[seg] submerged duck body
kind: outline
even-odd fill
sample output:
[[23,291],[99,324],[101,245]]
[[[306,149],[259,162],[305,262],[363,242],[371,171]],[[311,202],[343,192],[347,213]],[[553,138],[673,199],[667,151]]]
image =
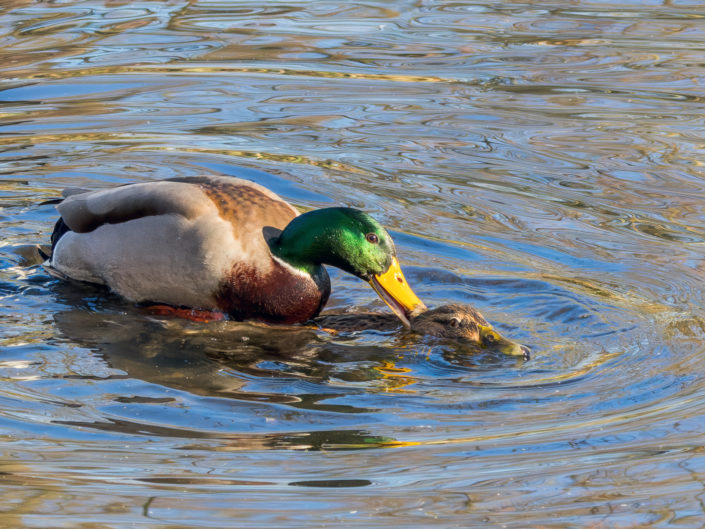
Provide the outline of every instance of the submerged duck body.
[[[511,356],[520,356],[527,360],[531,357],[528,348],[504,337],[495,330],[477,310],[467,304],[448,304],[433,309],[419,310],[410,315],[410,330],[416,333],[454,342],[492,349]],[[344,332],[370,330],[390,331],[399,328],[399,321],[388,314],[376,313],[325,313],[314,320],[321,327]]]
[[424,306],[406,283],[396,260],[393,242],[384,229],[368,215],[350,208],[328,208],[302,214],[271,191],[253,182],[232,177],[209,177],[175,178],[69,195],[57,207],[61,216],[52,235],[52,254],[45,265],[49,271],[61,277],[105,285],[118,294],[134,302],[150,302],[223,311],[236,320],[251,319],[279,323],[293,323],[306,321],[318,314],[330,295],[330,281],[323,264],[337,266],[369,282],[402,320],[416,308]]

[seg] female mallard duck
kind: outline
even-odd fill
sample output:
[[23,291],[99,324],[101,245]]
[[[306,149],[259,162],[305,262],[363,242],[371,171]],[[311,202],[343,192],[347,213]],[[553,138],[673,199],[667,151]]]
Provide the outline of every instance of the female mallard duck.
[[[478,311],[469,305],[459,304],[450,304],[431,309],[414,311],[409,316],[411,331],[445,340],[468,344],[482,348],[492,349],[507,355],[520,356],[527,360],[531,357],[528,348],[502,336],[492,327]],[[319,326],[339,332],[369,330],[393,330],[398,327],[399,321],[387,314],[373,313],[325,313],[313,320]]]
[[159,303],[225,312],[235,319],[251,319],[276,323],[305,322],[319,313],[330,295],[330,279],[322,264],[335,266],[368,282],[406,326],[409,314],[425,307],[408,285],[398,264],[392,239],[381,225],[365,213],[352,208],[326,208],[302,214],[271,191],[255,183],[237,178],[216,176],[179,178],[127,185],[93,192],[65,193],[66,198],[56,206],[61,216],[52,235],[52,253],[46,264],[48,271],[60,277],[102,284],[131,301]]

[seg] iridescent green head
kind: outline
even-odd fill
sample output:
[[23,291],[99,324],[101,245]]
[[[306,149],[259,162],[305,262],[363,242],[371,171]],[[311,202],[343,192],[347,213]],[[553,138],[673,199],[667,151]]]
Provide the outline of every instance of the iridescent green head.
[[385,229],[373,218],[358,209],[337,207],[311,211],[294,218],[277,239],[269,243],[273,253],[296,268],[313,274],[316,267],[325,264],[337,267],[370,283],[380,296],[407,326],[407,315],[424,305],[408,286],[396,259],[396,253],[393,241]]

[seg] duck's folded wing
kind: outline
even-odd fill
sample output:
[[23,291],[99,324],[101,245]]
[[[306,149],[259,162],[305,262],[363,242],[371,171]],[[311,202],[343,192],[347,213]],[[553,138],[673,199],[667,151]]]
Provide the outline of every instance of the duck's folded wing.
[[183,182],[155,181],[72,195],[57,206],[63,223],[70,228],[57,238],[47,269],[56,276],[105,285],[129,300],[159,302],[178,306],[215,307],[214,296],[224,275],[243,249],[235,238],[231,224],[220,217],[217,206],[199,185]]
[[80,233],[90,232],[105,224],[117,224],[145,217],[169,214],[176,214],[188,219],[192,219],[214,209],[214,204],[197,186],[182,182],[158,181],[146,183],[133,184],[102,190],[70,195],[56,207],[66,224],[71,230]]

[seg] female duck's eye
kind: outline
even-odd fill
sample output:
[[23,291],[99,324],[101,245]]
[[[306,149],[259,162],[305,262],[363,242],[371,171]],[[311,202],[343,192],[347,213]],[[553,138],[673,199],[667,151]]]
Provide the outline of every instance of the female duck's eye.
[[366,236],[366,240],[372,244],[377,244],[379,243],[379,239],[377,235],[373,233],[368,233]]
[[456,328],[454,327],[458,327],[460,324],[460,320],[457,318],[452,318],[449,323],[450,326]]
[[488,331],[483,337],[483,343],[486,345],[492,345],[498,342],[498,338],[497,334],[491,331]]

